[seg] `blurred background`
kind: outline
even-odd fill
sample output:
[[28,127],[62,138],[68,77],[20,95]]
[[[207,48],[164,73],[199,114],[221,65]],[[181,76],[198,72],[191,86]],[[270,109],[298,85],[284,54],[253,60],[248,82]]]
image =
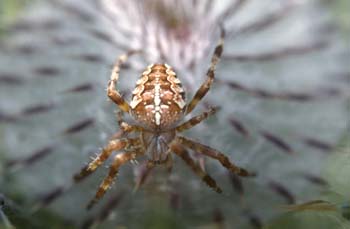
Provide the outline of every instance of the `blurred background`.
[[[350,170],[350,71],[349,67],[350,49],[350,2],[346,0],[292,0],[172,1],[168,0],[126,1],[82,1],[0,0],[0,228],[240,228],[308,228],[350,228],[349,176]],[[190,99],[204,79],[213,50],[218,40],[220,23],[226,30],[225,45],[222,59],[217,68],[215,85],[192,115],[199,114],[210,106],[217,106],[221,108],[218,114],[183,134],[224,152],[238,165],[256,173],[256,177],[242,179],[230,174],[218,163],[195,152],[190,153],[198,163],[204,163],[206,169],[224,190],[222,195],[218,195],[201,182],[183,162],[177,158],[171,175],[161,166],[145,177],[144,163],[124,165],[117,180],[100,203],[91,211],[86,211],[85,206],[95,193],[99,184],[108,171],[109,161],[94,174],[79,184],[72,184],[72,176],[89,161],[118,129],[116,118],[117,107],[107,99],[105,90],[114,61],[120,55],[131,49],[142,49],[144,53],[131,58],[123,67],[117,87],[128,101],[137,78],[147,65],[154,62],[166,62],[174,67]],[[135,185],[145,178],[142,186],[134,193]]]

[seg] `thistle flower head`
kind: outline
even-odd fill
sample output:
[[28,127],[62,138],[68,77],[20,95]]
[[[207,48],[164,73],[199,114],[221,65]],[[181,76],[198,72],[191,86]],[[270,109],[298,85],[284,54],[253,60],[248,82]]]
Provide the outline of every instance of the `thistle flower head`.
[[[159,63],[166,62],[172,66],[183,75],[186,80],[194,86],[195,74],[193,77],[194,70],[198,67],[198,63],[203,61],[204,57],[210,55],[209,52],[218,36],[219,27],[218,18],[214,18],[210,9],[203,9],[203,5],[195,2],[177,1],[166,1],[151,0],[147,1],[132,1],[128,3],[121,4],[117,1],[102,1],[101,7],[109,18],[118,25],[117,31],[128,37],[126,42],[130,44],[129,48],[142,50],[146,61],[150,63]],[[211,3],[207,3],[206,7],[210,7]]]

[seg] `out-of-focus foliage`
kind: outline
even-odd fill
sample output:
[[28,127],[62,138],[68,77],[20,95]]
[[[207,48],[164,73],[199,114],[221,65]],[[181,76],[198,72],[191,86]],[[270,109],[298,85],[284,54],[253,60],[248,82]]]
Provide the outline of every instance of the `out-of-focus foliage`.
[[[292,229],[296,228],[301,229],[315,228],[320,229],[346,229],[350,228],[350,186],[348,178],[350,171],[350,132],[344,136],[344,138],[337,148],[336,152],[330,157],[324,169],[323,176],[328,185],[327,189],[319,196],[319,200],[312,201],[298,205],[285,207],[286,213],[282,216],[271,222],[264,228],[269,229],[281,228]],[[349,128],[350,126],[350,117],[349,119]]]
[[345,38],[348,39],[350,39],[350,16],[349,12],[350,6],[350,1],[344,0],[338,0],[334,1],[329,1],[331,5],[333,8],[334,13],[334,17],[339,21],[338,25],[341,27],[345,34]]
[[[311,201],[287,208],[293,211],[291,211],[271,222],[265,227],[269,229],[278,228],[298,228],[302,229],[315,228],[325,229],[332,228],[350,228],[350,193],[349,178],[350,170],[350,116],[345,124],[348,130],[339,144],[333,155],[329,158],[324,170],[323,176],[329,185],[322,195],[314,198],[320,198],[320,200],[315,202],[321,202],[321,204],[308,204],[314,201]],[[350,53],[350,43],[348,42],[350,38],[350,16],[349,12],[350,6],[350,2],[346,0],[338,0],[336,1],[328,1],[327,3],[332,7],[334,16],[338,21],[338,25],[341,29],[347,44],[347,53]],[[350,99],[348,102],[348,110],[350,110]],[[348,82],[350,79],[350,75],[348,75]]]
[[25,6],[38,0],[3,0],[1,1],[0,2],[0,35],[3,35],[3,30],[6,26],[7,25],[12,22],[18,17],[20,13],[25,7]]

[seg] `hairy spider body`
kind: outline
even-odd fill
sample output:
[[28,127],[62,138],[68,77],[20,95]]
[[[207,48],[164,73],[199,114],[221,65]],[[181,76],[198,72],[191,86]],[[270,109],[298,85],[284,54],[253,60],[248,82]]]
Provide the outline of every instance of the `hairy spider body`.
[[[172,152],[180,157],[193,171],[197,175],[210,187],[218,193],[222,192],[214,180],[193,160],[188,151],[188,149],[195,151],[209,157],[217,160],[226,168],[231,172],[241,176],[247,176],[252,175],[242,168],[238,167],[232,163],[226,155],[212,148],[177,134],[191,128],[210,116],[217,110],[213,108],[180,124],[179,123],[185,116],[193,110],[201,99],[205,96],[214,80],[215,67],[218,62],[223,50],[224,33],[222,29],[220,40],[214,51],[210,66],[207,72],[207,78],[197,91],[192,99],[189,103],[185,103],[185,94],[180,81],[170,66],[166,64],[150,64],[136,83],[136,86],[132,93],[132,99],[129,105],[116,90],[115,86],[119,77],[120,66],[125,62],[130,55],[137,53],[137,51],[131,51],[124,55],[120,56],[114,66],[108,86],[107,93],[110,99],[118,105],[121,110],[131,115],[136,120],[136,125],[130,125],[122,120],[122,112],[118,117],[118,123],[122,131],[121,138],[114,138],[103,148],[101,153],[78,173],[74,176],[74,180],[77,182],[83,179],[93,172],[115,151],[123,150],[123,152],[116,155],[110,167],[108,174],[101,184],[95,196],[87,206],[90,208],[103,197],[119,170],[119,167],[128,162],[144,155],[148,156],[148,169],[152,169],[156,164],[167,164],[171,169],[172,163]],[[134,138],[129,137],[131,133],[137,134]]]

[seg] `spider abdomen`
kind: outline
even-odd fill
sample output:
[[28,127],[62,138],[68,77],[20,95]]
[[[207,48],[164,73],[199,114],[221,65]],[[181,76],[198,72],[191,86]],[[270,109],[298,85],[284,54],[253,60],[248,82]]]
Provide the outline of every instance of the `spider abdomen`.
[[140,78],[136,83],[136,86],[133,92],[132,100],[130,104],[131,112],[136,121],[137,121],[143,126],[150,129],[164,130],[165,129],[171,127],[181,119],[184,113],[185,103],[185,94],[180,81],[170,66],[166,64],[152,64],[147,67]]

